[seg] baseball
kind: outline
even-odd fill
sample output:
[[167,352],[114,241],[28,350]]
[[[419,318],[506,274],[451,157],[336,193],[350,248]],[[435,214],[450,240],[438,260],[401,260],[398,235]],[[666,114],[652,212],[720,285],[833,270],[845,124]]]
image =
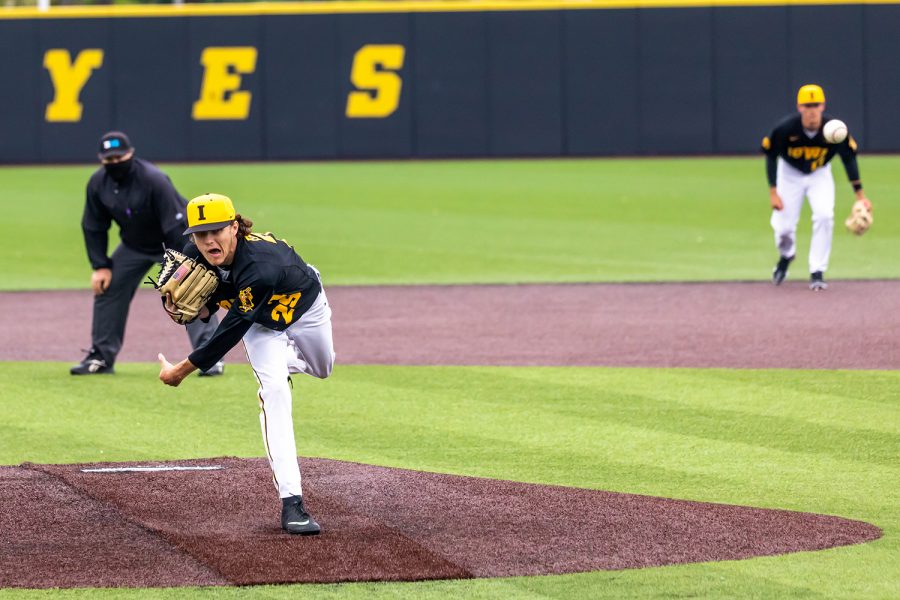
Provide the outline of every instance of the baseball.
[[848,132],[847,126],[843,121],[836,119],[832,119],[825,123],[823,130],[823,136],[828,143],[837,144],[841,143],[847,138]]

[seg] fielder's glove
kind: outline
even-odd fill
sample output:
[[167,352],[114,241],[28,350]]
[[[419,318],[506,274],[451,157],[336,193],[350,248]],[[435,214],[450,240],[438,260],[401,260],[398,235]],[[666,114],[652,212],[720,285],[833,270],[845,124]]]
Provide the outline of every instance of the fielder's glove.
[[848,230],[856,235],[861,236],[872,226],[873,219],[871,203],[867,200],[860,199],[855,202],[850,215],[845,221],[845,225]]
[[199,262],[171,249],[166,248],[157,281],[149,280],[160,293],[164,308],[174,322],[180,324],[186,324],[194,321],[217,287],[219,280],[215,273]]

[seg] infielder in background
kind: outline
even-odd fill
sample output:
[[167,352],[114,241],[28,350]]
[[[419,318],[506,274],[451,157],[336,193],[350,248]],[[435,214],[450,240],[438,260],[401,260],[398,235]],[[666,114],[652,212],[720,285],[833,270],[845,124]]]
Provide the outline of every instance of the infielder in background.
[[[188,227],[184,234],[190,234],[192,242],[185,247],[184,253],[217,272],[221,281],[198,315],[202,320],[222,306],[227,312],[211,339],[174,366],[160,353],[160,379],[168,385],[176,386],[195,369],[206,369],[213,365],[241,340],[259,383],[260,420],[264,444],[282,505],[281,527],[291,534],[318,535],[320,527],[304,507],[292,417],[291,374],[302,373],[325,379],[331,374],[335,358],[332,336],[331,311],[317,270],[304,262],[291,246],[267,233],[252,233],[252,222],[236,213],[231,200],[219,194],[206,194],[191,200],[187,208]],[[167,304],[167,311],[176,310],[173,305]]]
[[[117,355],[122,347],[129,308],[136,290],[149,269],[162,259],[164,245],[180,249],[183,244],[184,215],[186,200],[178,194],[169,177],[152,164],[134,156],[135,151],[127,135],[116,130],[101,136],[98,156],[102,165],[91,177],[87,185],[85,206],[82,219],[82,227],[89,261],[93,270],[91,286],[94,293],[91,348],[83,361],[69,370],[74,375],[112,374]],[[212,336],[218,322],[204,323],[197,321],[186,328],[192,346],[197,347]],[[121,242],[111,256],[107,255],[109,230],[113,221],[119,225]],[[220,375],[223,371],[223,363],[209,366],[204,375]]]
[[773,210],[770,222],[775,234],[775,243],[780,255],[772,276],[774,285],[780,285],[786,277],[788,268],[796,253],[796,231],[804,198],[808,198],[812,211],[812,236],[809,255],[810,289],[817,291],[827,289],[824,274],[828,267],[834,224],[835,188],[830,162],[836,154],[840,155],[850,182],[858,199],[871,208],[863,190],[856,158],[857,144],[851,135],[839,144],[827,143],[822,132],[823,124],[833,117],[825,113],[825,94],[820,86],[811,84],[800,87],[797,97],[797,113],[784,118],[762,142],[762,149],[766,156],[766,169],[770,192],[770,203]]

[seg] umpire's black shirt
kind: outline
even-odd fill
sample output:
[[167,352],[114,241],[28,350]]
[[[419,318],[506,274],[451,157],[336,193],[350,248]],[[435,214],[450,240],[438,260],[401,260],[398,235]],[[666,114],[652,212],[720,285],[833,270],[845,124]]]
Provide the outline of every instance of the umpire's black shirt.
[[89,260],[93,269],[110,268],[113,262],[107,255],[108,233],[112,220],[119,224],[121,243],[136,251],[153,255],[160,254],[164,242],[167,247],[179,248],[183,245],[184,215],[187,202],[177,192],[168,176],[151,163],[138,158],[133,158],[131,168],[127,175],[118,181],[112,178],[102,166],[91,177],[86,188],[86,202],[82,220],[82,227]]

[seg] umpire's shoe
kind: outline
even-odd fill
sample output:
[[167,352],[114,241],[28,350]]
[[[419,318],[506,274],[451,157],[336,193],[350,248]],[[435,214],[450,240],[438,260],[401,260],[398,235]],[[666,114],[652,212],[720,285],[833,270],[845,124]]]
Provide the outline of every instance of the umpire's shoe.
[[810,278],[810,282],[809,286],[811,290],[816,291],[821,291],[826,290],[828,286],[823,277],[823,273],[820,271],[816,271],[811,274]]
[[91,349],[85,359],[80,363],[70,368],[70,374],[75,375],[114,374],[113,366],[109,365],[99,352]]
[[220,361],[212,366],[209,370],[205,371],[201,371],[197,374],[200,376],[218,376],[224,374],[224,362]]
[[772,278],[773,285],[780,285],[786,277],[788,268],[794,257],[787,257],[781,256],[773,271]]
[[301,496],[292,496],[282,499],[283,504],[281,520],[282,528],[290,534],[309,535],[316,535],[320,533],[321,529],[319,525],[306,510]]

